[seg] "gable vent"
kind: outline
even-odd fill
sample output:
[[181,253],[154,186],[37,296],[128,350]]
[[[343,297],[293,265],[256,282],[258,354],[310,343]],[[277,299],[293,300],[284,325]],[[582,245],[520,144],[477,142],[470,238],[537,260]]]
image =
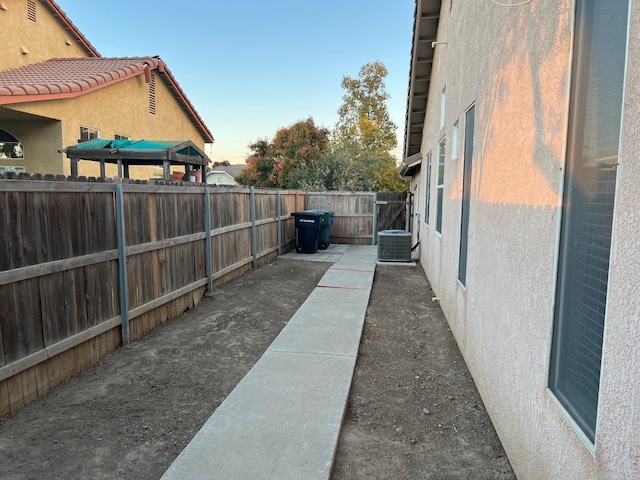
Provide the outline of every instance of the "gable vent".
[[35,0],[28,0],[27,3],[27,16],[28,20],[35,22],[36,22],[36,4]]
[[151,74],[151,80],[149,83],[149,113],[153,115],[157,114],[156,113],[156,102],[155,79],[155,75]]

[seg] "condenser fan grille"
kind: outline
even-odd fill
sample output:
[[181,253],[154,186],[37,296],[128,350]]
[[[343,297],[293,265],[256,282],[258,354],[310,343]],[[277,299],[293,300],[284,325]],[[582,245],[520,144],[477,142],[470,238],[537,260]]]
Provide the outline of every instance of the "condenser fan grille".
[[378,260],[382,261],[399,262],[411,262],[411,233],[401,230],[386,230],[378,232]]

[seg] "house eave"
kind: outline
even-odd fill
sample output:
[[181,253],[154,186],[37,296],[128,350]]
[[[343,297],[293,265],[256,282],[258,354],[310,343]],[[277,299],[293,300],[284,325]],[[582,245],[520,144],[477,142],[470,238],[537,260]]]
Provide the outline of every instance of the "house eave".
[[437,35],[442,0],[416,0],[409,78],[405,127],[404,157],[407,158],[421,151],[422,137],[426,114],[435,49],[432,43],[438,40]]

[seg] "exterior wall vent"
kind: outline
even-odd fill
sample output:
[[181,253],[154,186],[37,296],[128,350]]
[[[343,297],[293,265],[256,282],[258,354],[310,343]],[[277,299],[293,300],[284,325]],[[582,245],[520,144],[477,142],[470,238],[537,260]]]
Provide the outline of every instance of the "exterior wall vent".
[[411,233],[403,230],[385,230],[378,232],[378,260],[382,261],[397,262],[411,262]]
[[27,19],[33,22],[36,22],[36,1],[34,0],[27,0]]
[[156,112],[156,98],[155,79],[155,75],[151,74],[151,80],[149,83],[149,113],[155,116]]

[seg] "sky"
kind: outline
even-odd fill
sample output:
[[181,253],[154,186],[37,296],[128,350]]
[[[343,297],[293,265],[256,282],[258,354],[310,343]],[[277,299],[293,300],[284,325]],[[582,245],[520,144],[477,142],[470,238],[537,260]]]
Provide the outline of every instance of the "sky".
[[378,60],[383,62],[389,71],[385,86],[391,97],[388,104],[390,116],[397,126],[398,148],[394,152],[399,158],[402,146],[407,95],[414,6],[414,0],[202,0],[110,0],[107,8],[96,0],[56,0],[73,22],[104,57],[159,55],[163,59],[214,136],[215,144],[207,151],[213,160],[228,160],[232,163],[244,163],[249,153],[248,145],[259,139],[273,138],[277,130],[312,116],[317,125],[332,129],[337,121],[343,93],[340,83],[344,75],[356,78],[362,64]]

